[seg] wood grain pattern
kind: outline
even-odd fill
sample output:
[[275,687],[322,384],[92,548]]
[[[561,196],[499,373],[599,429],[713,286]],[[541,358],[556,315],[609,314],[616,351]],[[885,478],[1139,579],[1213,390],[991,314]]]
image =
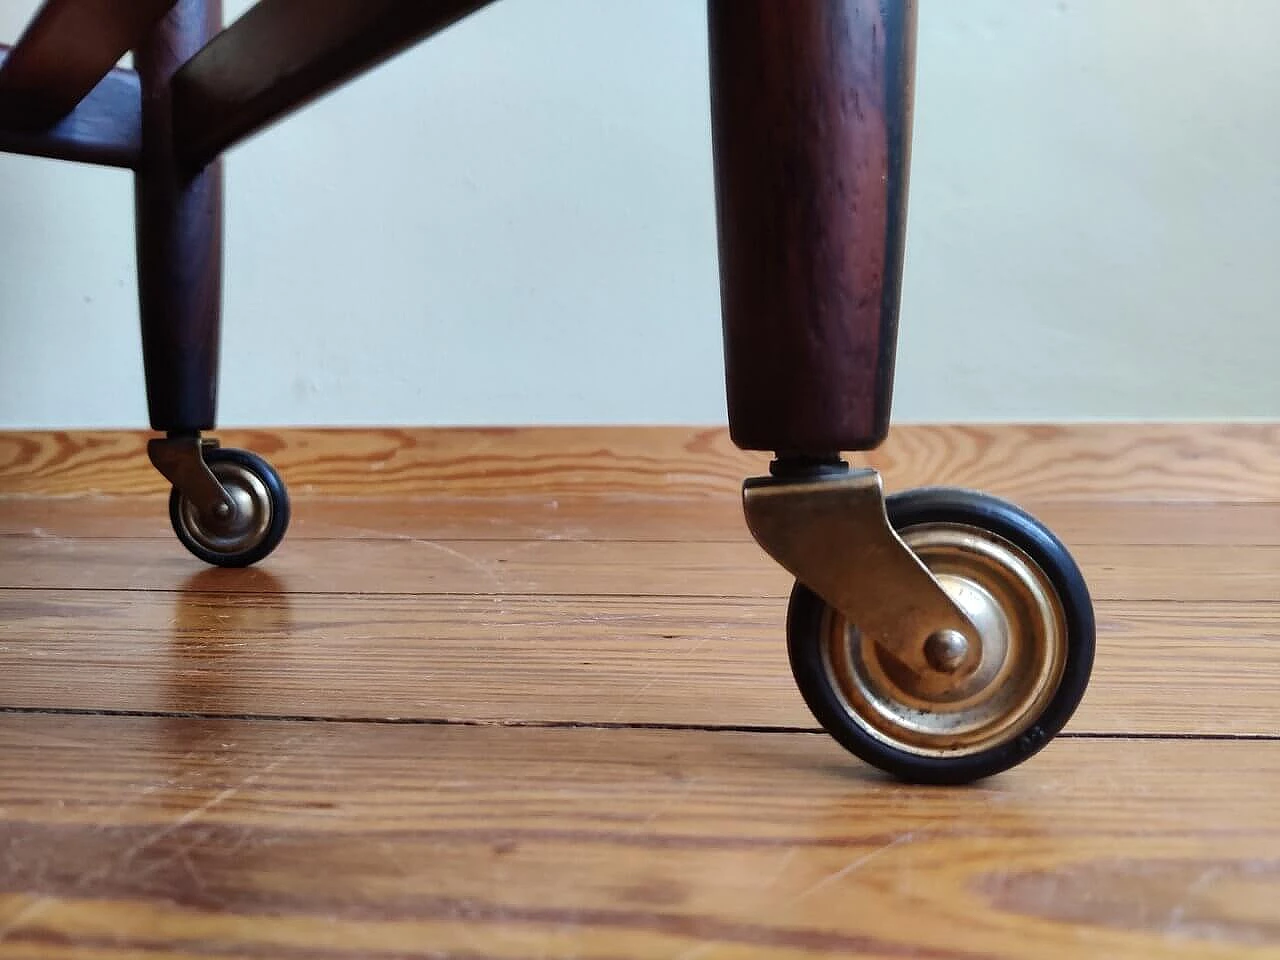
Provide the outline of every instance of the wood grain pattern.
[[[737,501],[742,477],[767,471],[767,456],[737,451],[723,428],[597,428],[228,430],[219,434],[225,445],[249,448],[273,460],[296,496],[498,497],[535,496],[549,499],[598,494],[652,497],[725,497]],[[1018,500],[1251,501],[1280,500],[1280,424],[1089,424],[1085,425],[1007,425],[897,426],[880,449],[852,459],[882,469],[888,490],[928,484],[966,485]],[[146,459],[144,433],[99,431],[0,432],[0,495],[133,495],[163,492],[163,483]]]
[[[983,958],[1279,956],[1280,718],[1280,501],[1266,491],[1275,456],[1271,427],[909,428],[882,451],[896,479],[959,475],[1053,496],[1032,504],[1075,548],[1099,596],[1096,676],[1066,734],[1023,767],[967,790],[912,789],[887,782],[818,733],[790,677],[783,639],[785,579],[747,539],[736,488],[753,461],[717,430],[250,432],[238,438],[306,477],[289,546],[257,570],[207,570],[174,545],[136,434],[8,434],[0,442],[0,838],[0,957],[375,957],[874,957]],[[138,493],[68,497],[79,486]]]
[[[297,499],[289,533],[290,542],[306,539],[377,540],[531,540],[737,542],[750,540],[737,497],[634,497],[608,495],[470,498],[320,497],[305,494]],[[1021,501],[1075,549],[1092,545],[1200,547],[1280,546],[1280,502],[1117,502],[1101,500],[1047,501]],[[165,498],[158,494],[147,496],[0,496],[0,536],[171,540]],[[288,552],[273,555],[272,564],[283,562]]]
[[137,271],[144,365],[150,423],[154,430],[191,432],[209,429],[215,424],[220,337],[223,187],[221,163],[215,162],[193,173],[178,168],[174,154],[175,107],[170,83],[176,70],[222,26],[222,0],[179,0],[173,9],[133,52],[142,87],[142,152],[135,178],[135,228],[137,244]]
[[1061,741],[1032,763],[977,789],[907,789],[846,766],[833,744],[819,736],[692,731],[548,730],[0,715],[0,957],[166,956],[390,957],[920,957],[942,960],[1013,958],[1275,957],[1280,937],[1274,906],[1280,887],[1280,753],[1244,744]]
[[916,17],[914,0],[711,0],[708,6],[712,123],[729,425],[735,440],[743,448],[812,455],[878,446],[888,427],[903,250],[911,121]]
[[49,128],[65,118],[108,74],[126,52],[138,44],[150,29],[173,5],[175,0],[44,0],[19,39],[0,64],[0,117],[6,125],[22,125],[32,129]]
[[[275,716],[389,717],[497,722],[561,722],[813,728],[786,665],[783,600],[722,598],[336,595],[296,593],[264,569],[245,572],[257,593],[219,593],[222,571],[201,571],[179,593],[0,589],[0,704],[21,707],[230,713]],[[1080,733],[1270,736],[1280,734],[1280,604],[1268,603],[1104,601],[1098,605],[1099,638],[1095,678],[1069,730]]]
[[[49,158],[129,168],[137,166],[141,147],[141,119],[140,86],[136,72],[113,67],[102,79],[70,112],[51,125],[31,128],[29,124],[13,121],[0,105],[0,151]],[[0,43],[0,75],[4,70],[10,48]]]
[[188,168],[197,169],[214,159],[223,150],[408,47],[486,5],[490,0],[323,0],[260,0],[182,68],[174,78],[177,154]]
[[[403,536],[392,538],[310,540],[273,558],[261,567],[291,593],[455,595],[506,595],[765,598],[786,599],[793,580],[751,541],[724,542],[452,539],[447,541]],[[1077,545],[1069,543],[1096,600],[1268,602],[1279,599],[1280,546]],[[174,541],[121,538],[90,539],[46,537],[0,540],[0,585],[31,588],[179,591],[203,568]],[[208,582],[221,593],[253,593],[259,590],[254,575],[231,573]]]

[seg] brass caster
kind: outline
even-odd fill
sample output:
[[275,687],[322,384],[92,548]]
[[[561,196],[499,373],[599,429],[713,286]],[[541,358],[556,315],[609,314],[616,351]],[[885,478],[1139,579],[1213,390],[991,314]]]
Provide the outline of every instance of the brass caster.
[[[783,481],[748,481],[744,494],[748,524],[765,550],[797,577],[788,612],[787,636],[793,674],[810,709],[830,734],[858,757],[904,780],[925,783],[963,783],[998,773],[1030,757],[1062,729],[1085,693],[1095,652],[1093,611],[1086,584],[1065,547],[1038,521],[1011,504],[971,491],[926,488],[883,499],[875,472],[864,471],[806,482],[778,497]],[[767,501],[758,497],[761,490],[775,491]]]
[[267,557],[283,539],[291,515],[287,491],[278,473],[266,461],[250,452],[219,447],[214,440],[190,436],[151,440],[147,449],[154,465],[173,485],[169,507],[171,524],[180,542],[194,555],[208,563],[226,567],[245,567]]

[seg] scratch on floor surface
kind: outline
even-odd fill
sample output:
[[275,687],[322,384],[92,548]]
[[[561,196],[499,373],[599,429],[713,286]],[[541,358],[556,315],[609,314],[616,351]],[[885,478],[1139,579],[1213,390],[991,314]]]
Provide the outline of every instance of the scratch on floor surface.
[[702,782],[702,778],[694,776],[687,779],[683,782],[683,786],[664,801],[656,805],[644,818],[639,821],[630,833],[634,836],[649,828],[664,814],[684,801],[695,786]]
[[6,940],[10,934],[51,907],[61,902],[59,898],[45,895],[38,898],[20,910],[12,917],[0,924],[0,942]]
[[[317,733],[309,732],[292,738],[281,746],[281,755],[260,769],[249,774],[237,783],[227,787],[198,806],[187,811],[173,821],[148,834],[125,851],[115,863],[84,879],[95,881],[114,869],[118,870],[128,867],[138,855],[170,835],[212,811],[298,755],[300,741],[314,739]],[[183,853],[185,849],[180,849],[175,855]]]
[[[900,835],[884,845],[859,856],[843,867],[831,873],[802,890],[781,904],[778,911],[784,911],[800,903],[819,891],[856,872],[869,862],[896,847],[911,841],[915,835],[915,830]],[[696,944],[676,956],[673,960],[697,960],[718,947],[724,947],[723,943],[712,941]],[[796,852],[796,848],[792,848],[785,858],[774,876],[774,881],[780,876]]]
[[504,581],[495,568],[494,564],[472,557],[460,551],[433,540],[405,537],[412,543],[428,547],[452,557],[460,561],[483,576],[492,583],[494,587],[500,590],[504,588]]
[[[778,909],[784,911],[800,903],[820,890],[825,888],[854,873],[872,860],[894,848],[914,839],[915,831],[910,831],[895,838],[891,841],[854,859],[843,867],[829,874],[785,901]],[[712,941],[696,944],[676,956],[673,960],[697,960],[718,947],[724,947],[723,943]],[[794,847],[785,857],[774,877],[775,882],[796,853]]]
[[915,835],[915,831],[909,831],[896,837],[886,844],[856,858],[846,865],[800,891],[782,904],[780,909],[785,910],[794,907],[820,890],[825,888],[856,872],[872,860],[895,848],[911,841]]

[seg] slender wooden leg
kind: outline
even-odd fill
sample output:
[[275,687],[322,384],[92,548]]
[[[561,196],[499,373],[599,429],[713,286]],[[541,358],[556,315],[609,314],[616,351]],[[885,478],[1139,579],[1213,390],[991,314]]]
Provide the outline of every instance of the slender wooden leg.
[[142,157],[135,180],[137,257],[142,337],[150,422],[154,429],[171,433],[191,433],[212,428],[215,423],[221,302],[222,176],[220,160],[195,173],[181,171],[174,158],[169,78],[221,27],[221,0],[181,0],[153,30],[145,43],[134,52],[135,66],[141,81],[143,117]]
[[235,567],[257,563],[275,549],[285,534],[291,516],[287,491],[277,472],[265,460],[247,451],[224,449],[199,433],[215,426],[221,299],[222,169],[218,160],[198,170],[186,169],[175,159],[171,78],[221,28],[221,0],[181,0],[133,54],[142,92],[142,151],[135,182],[137,251],[142,338],[151,427],[168,435],[149,442],[148,452],[154,466],[173,484],[169,507],[171,523],[181,543],[207,563]]
[[896,338],[909,154],[915,23],[915,0],[709,0],[712,112],[729,420],[733,439],[742,448],[777,451],[780,457],[828,457],[841,451],[873,448],[888,429]]

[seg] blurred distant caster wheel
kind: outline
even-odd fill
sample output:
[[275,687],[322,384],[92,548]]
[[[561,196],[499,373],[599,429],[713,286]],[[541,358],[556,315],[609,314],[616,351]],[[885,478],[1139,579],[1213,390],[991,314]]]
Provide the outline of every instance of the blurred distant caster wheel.
[[217,509],[203,511],[176,488],[172,490],[169,506],[170,519],[177,537],[192,554],[210,564],[226,567],[245,567],[260,561],[272,552],[283,539],[289,522],[290,510],[288,495],[280,476],[270,464],[256,455],[243,450],[212,447],[204,451],[204,461],[230,498],[234,510],[220,503]]
[[957,784],[990,776],[1028,759],[1061,730],[1081,700],[1091,673],[1095,639],[1092,605],[1084,579],[1064,545],[1042,524],[1015,506],[982,494],[952,489],[919,489],[885,498],[888,521],[976,628],[981,651],[971,651],[963,633],[943,629],[922,638],[924,670],[912,667],[863,636],[845,617],[797,581],[788,610],[787,633],[790,661],[799,689],[816,718],[838,742],[862,759],[902,779],[917,783]]

